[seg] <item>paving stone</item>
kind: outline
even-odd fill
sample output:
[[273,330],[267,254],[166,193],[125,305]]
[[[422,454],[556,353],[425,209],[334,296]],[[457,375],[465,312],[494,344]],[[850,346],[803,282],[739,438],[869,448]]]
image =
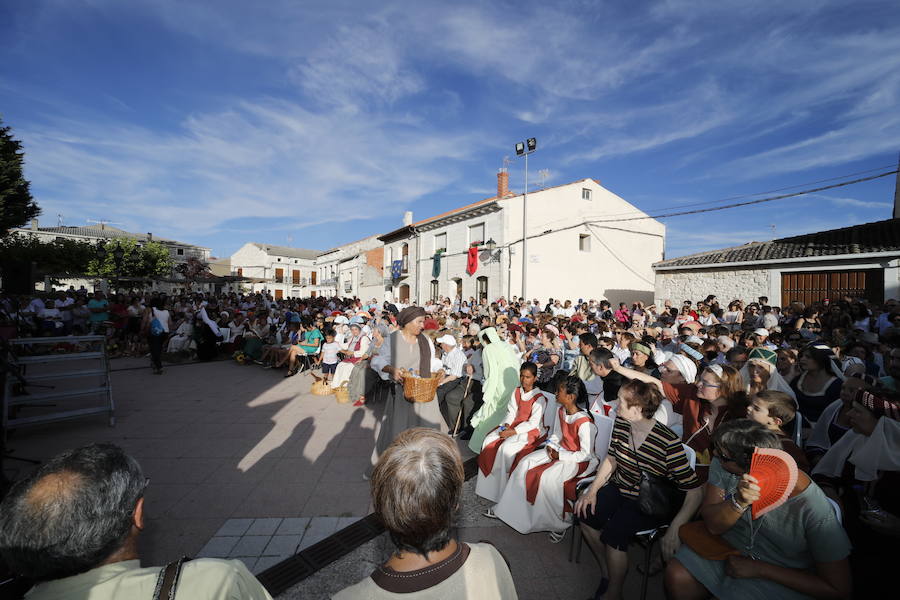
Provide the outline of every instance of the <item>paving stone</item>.
[[300,544],[299,550],[302,550],[326,538],[335,532],[340,521],[340,517],[316,517],[311,519],[310,523]]
[[228,519],[217,532],[215,536],[243,536],[254,520],[252,519]]
[[222,537],[212,537],[201,550],[197,553],[197,557],[204,558],[224,558],[229,556],[232,550],[241,538],[234,536]]
[[267,544],[271,536],[243,536],[232,549],[230,555],[231,557],[254,556],[258,556],[262,555],[263,551]]
[[299,534],[294,535],[277,535],[272,537],[261,555],[265,556],[291,556],[295,554],[303,536]]
[[243,562],[249,571],[253,572],[255,565],[259,559],[255,557],[239,557],[235,560],[239,560]]
[[311,519],[307,517],[297,517],[293,518],[284,518],[275,533],[277,535],[303,535]]
[[264,535],[269,536],[274,535],[280,524],[283,519],[277,518],[259,518],[254,520],[252,524],[246,532],[245,535],[251,536],[254,535]]
[[254,575],[258,575],[258,574],[274,565],[279,563],[289,557],[286,556],[263,556],[258,559],[254,567],[251,571]]

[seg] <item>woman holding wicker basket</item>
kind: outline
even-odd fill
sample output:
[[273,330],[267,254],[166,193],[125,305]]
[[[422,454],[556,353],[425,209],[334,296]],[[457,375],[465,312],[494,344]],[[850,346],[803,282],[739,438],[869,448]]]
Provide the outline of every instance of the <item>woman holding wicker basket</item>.
[[[392,382],[382,417],[376,429],[376,443],[373,455],[373,463],[401,432],[414,427],[426,427],[444,431],[444,421],[434,394],[441,375],[441,362],[436,358],[434,345],[428,337],[422,334],[426,313],[422,307],[412,306],[402,309],[397,318],[398,330],[390,334],[378,353],[371,361],[371,367],[386,381]],[[439,377],[431,378],[436,371]],[[426,393],[430,386],[431,394]]]

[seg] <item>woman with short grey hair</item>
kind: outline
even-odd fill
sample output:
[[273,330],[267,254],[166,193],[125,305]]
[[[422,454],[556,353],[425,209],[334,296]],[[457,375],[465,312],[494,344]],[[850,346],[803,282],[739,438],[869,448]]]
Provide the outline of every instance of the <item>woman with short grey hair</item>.
[[469,544],[457,541],[452,534],[454,518],[459,506],[464,476],[462,461],[457,445],[449,436],[429,428],[414,428],[401,433],[381,456],[372,474],[371,487],[375,511],[379,514],[396,548],[391,557],[368,577],[334,596],[335,600],[393,598],[402,593],[404,598],[444,600],[452,598],[515,599],[517,595],[508,566],[497,550],[489,543]]

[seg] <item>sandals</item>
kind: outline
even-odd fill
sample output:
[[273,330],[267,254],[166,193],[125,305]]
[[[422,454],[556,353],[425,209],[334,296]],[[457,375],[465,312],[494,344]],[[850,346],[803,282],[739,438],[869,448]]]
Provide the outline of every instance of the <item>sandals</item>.
[[551,543],[557,544],[563,541],[566,535],[567,530],[563,530],[562,532],[555,532],[553,531],[549,532],[549,536]]
[[352,406],[355,407],[361,407],[365,405],[365,399],[366,398],[362,397],[355,402],[354,402]]
[[298,372],[297,368],[292,370],[288,370],[288,371],[284,376],[285,378],[295,376]]
[[486,511],[482,513],[485,517],[493,519],[498,519],[498,518],[494,512],[492,507],[491,507],[486,510]]

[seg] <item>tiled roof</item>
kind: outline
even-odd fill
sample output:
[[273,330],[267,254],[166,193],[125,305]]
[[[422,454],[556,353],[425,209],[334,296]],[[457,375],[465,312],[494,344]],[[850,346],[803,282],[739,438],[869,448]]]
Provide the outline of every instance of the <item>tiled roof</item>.
[[321,251],[315,250],[295,248],[257,243],[253,244],[258,247],[270,255],[283,256],[293,258],[309,259],[311,260],[317,258],[321,253]]
[[[422,225],[454,215],[483,205],[487,205],[500,199],[496,196],[486,198],[416,222],[409,226],[404,226],[392,231],[379,236],[381,240],[392,237],[400,233]],[[529,195],[586,181],[590,180],[600,185],[600,181],[596,179],[583,178],[578,180],[531,191]],[[504,198],[522,196],[521,193],[509,192]]]
[[[38,231],[45,233],[53,233],[73,235],[96,238],[113,239],[132,239],[140,241],[150,241],[150,234],[144,233],[134,233],[130,232],[106,225],[102,227],[97,225],[90,225],[88,226],[70,226],[48,227],[39,227]],[[152,241],[163,243],[175,244],[192,247],[201,247],[196,245],[160,237],[153,234]],[[26,232],[30,229],[22,228],[21,230]]]
[[811,257],[836,256],[880,252],[900,251],[900,218],[881,221],[826,231],[812,233],[765,242],[752,242],[739,246],[694,254],[662,261],[654,264],[654,268],[690,267],[728,263],[759,261],[777,262],[781,260]]

